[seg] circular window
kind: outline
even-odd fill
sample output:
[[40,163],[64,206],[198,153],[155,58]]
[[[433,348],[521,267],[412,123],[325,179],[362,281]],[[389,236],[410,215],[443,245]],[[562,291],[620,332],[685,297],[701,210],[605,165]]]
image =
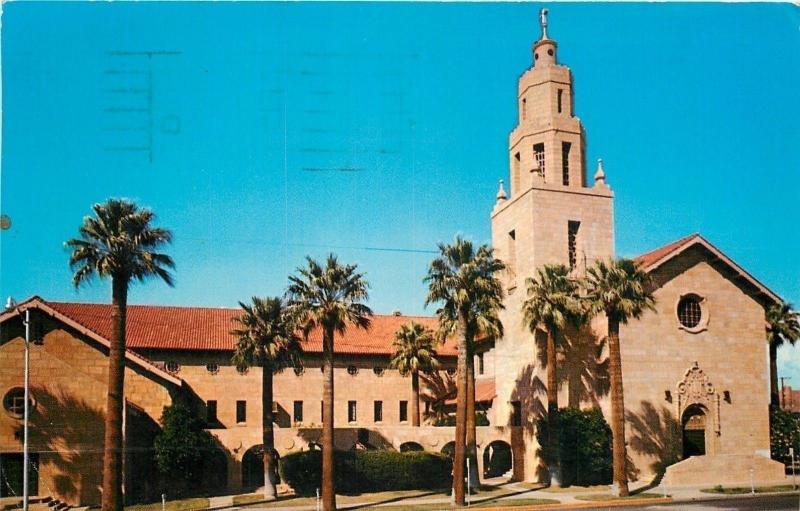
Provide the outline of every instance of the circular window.
[[678,304],[677,312],[680,323],[687,328],[695,328],[700,324],[702,317],[701,299],[695,295],[688,295],[681,298]]
[[451,376],[455,375],[456,373],[456,369],[454,368],[448,368],[447,370],[446,368],[446,373]]
[[354,376],[358,374],[358,369],[356,366],[352,365],[351,365],[347,367],[347,371],[350,375]]
[[538,60],[539,56],[538,53],[535,53],[534,55],[534,59],[537,60]]
[[293,369],[294,373],[298,376],[301,376],[304,372],[304,367],[300,366],[295,366]]
[[374,374],[378,376],[383,376],[385,369],[384,367],[377,366],[373,368],[373,370]]
[[246,375],[249,371],[249,367],[245,366],[246,367],[237,367],[237,372],[241,375]]
[[[3,405],[5,410],[12,416],[16,418],[22,418],[24,414],[25,393],[23,388],[17,387],[8,391],[3,398]],[[32,409],[34,405],[33,400],[29,398],[29,407]]]
[[180,370],[180,366],[177,362],[173,361],[166,361],[165,366],[166,370],[171,373],[176,373]]
[[553,49],[548,49],[547,52],[549,56],[553,56],[554,54],[554,53]]
[[219,371],[219,365],[215,363],[207,363],[206,366],[207,371],[212,374],[217,374]]

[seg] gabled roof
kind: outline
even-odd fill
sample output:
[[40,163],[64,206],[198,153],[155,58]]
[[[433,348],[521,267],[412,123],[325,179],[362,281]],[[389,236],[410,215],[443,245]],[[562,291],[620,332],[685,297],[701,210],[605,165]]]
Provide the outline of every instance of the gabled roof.
[[[0,323],[22,314],[27,310],[37,309],[77,330],[107,348],[110,348],[110,330],[107,335],[102,335],[74,318],[64,313],[49,303],[37,296],[33,296],[11,309],[0,314]],[[127,361],[149,373],[177,386],[182,386],[182,380],[164,370],[148,359],[126,348],[125,356]],[[110,327],[110,305],[109,310],[109,317],[108,322]]]
[[[241,309],[142,305],[127,305],[126,347],[134,350],[233,351],[237,339],[229,332],[236,327],[232,319],[241,313]],[[439,326],[435,317],[416,317],[400,315],[375,315],[368,330],[349,327],[343,337],[337,335],[335,342],[335,353],[345,355],[393,355],[394,334],[402,325],[414,321],[435,330]],[[45,302],[37,297],[35,298],[57,313],[104,339],[109,339],[112,332],[111,305],[105,304],[66,302]],[[311,353],[322,353],[321,331],[317,330],[310,333],[308,340],[303,343],[304,351]],[[456,356],[456,346],[455,341],[449,340],[436,351],[442,356]]]
[[639,256],[634,259],[645,271],[650,272],[656,269],[668,261],[679,255],[691,247],[699,245],[711,253],[714,259],[724,264],[742,279],[754,287],[760,295],[775,303],[782,303],[782,299],[776,294],[755,278],[698,233],[690,235]]

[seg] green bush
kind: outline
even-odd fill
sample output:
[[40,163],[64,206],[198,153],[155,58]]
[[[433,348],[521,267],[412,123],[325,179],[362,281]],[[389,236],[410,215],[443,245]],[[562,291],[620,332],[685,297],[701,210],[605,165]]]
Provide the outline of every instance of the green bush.
[[790,412],[785,411],[775,407],[770,407],[770,439],[771,455],[772,459],[787,464],[791,464],[791,457],[789,454],[789,447],[793,447],[795,454],[795,460],[800,459],[800,424],[796,416]]
[[[403,453],[387,450],[375,451],[336,451],[334,459],[335,465],[335,486],[337,492],[348,494],[393,490],[446,488],[451,485],[452,462],[447,456],[428,452],[407,452]],[[281,459],[280,470],[282,479],[300,495],[313,495],[321,485],[321,450],[312,450],[287,455]]]
[[197,418],[186,405],[179,403],[164,407],[161,418],[162,430],[156,437],[154,441],[155,461],[163,482],[173,493],[180,495],[189,490],[195,490],[202,486],[202,480],[213,459],[212,455],[215,451],[212,436],[204,429],[205,423]]
[[[581,410],[570,408],[563,408],[558,411],[557,418],[559,429],[559,451],[561,463],[561,477],[563,486],[576,485],[584,486],[611,483],[613,462],[612,463],[611,443],[612,437],[611,430],[599,409]],[[537,439],[541,446],[546,446],[548,441],[548,427],[546,416],[538,420],[537,429]],[[548,464],[547,454],[543,448],[542,459]]]

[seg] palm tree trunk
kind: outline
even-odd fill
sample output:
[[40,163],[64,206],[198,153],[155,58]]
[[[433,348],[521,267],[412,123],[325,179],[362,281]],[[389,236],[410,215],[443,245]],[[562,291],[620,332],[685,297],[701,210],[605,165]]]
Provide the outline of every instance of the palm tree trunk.
[[275,500],[277,493],[276,489],[277,477],[277,464],[275,458],[273,416],[273,375],[272,370],[268,367],[262,365],[262,443],[264,451],[263,457],[264,479],[264,496],[265,500]]
[[476,421],[475,396],[474,354],[471,349],[467,358],[467,385],[466,438],[465,442],[466,446],[466,458],[468,461],[468,475],[471,490],[477,489],[480,484],[477,462]]
[[612,445],[613,463],[613,478],[618,487],[619,496],[624,497],[629,495],[627,476],[626,463],[627,458],[625,436],[624,400],[619,333],[619,320],[612,315],[608,315],[609,365],[611,405],[611,425],[613,441]]
[[459,318],[457,373],[457,394],[456,421],[454,445],[453,476],[453,493],[455,506],[465,506],[465,483],[466,427],[467,383],[467,359],[466,318],[464,313],[460,311]]
[[104,439],[103,480],[103,490],[101,502],[102,511],[123,511],[123,495],[122,491],[123,443],[122,433],[123,425],[125,334],[126,330],[127,294],[128,280],[120,277],[112,277],[112,337],[110,341],[107,398]]
[[550,486],[557,487],[561,486],[560,471],[558,419],[557,421],[558,407],[557,368],[557,361],[555,345],[555,333],[551,328],[547,328],[547,335],[546,348],[547,370],[546,374],[547,384],[547,410],[548,432],[548,465],[550,481]]
[[411,412],[412,416],[412,427],[420,427],[420,417],[419,394],[419,376],[417,371],[412,371],[411,379],[412,385],[412,408]]
[[781,404],[780,399],[780,394],[782,390],[778,386],[777,354],[777,345],[773,342],[769,342],[770,372],[771,405],[774,407],[780,407]]
[[336,508],[334,478],[334,378],[333,372],[334,368],[333,330],[326,328],[323,333],[323,350],[324,354],[323,367],[323,413],[322,444],[322,501],[323,511],[334,511]]

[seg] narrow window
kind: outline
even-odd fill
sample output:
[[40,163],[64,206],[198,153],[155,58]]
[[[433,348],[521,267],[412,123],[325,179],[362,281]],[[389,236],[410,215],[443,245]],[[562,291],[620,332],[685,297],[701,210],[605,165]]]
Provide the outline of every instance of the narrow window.
[[323,422],[324,420],[324,401],[321,401],[320,404],[320,422]]
[[569,155],[571,147],[571,143],[567,142],[562,142],[562,171],[563,185],[568,186],[570,181],[569,178]]
[[293,418],[294,422],[299,423],[303,423],[303,401],[294,401],[293,406]]
[[217,411],[217,400],[208,400],[206,403],[206,422],[209,424],[215,424],[218,422]]
[[516,281],[515,264],[516,266],[516,241],[515,230],[511,230],[508,234],[508,245],[507,266],[509,278],[509,286],[513,287]]
[[478,363],[479,375],[483,375],[484,373],[484,354],[482,354],[484,353],[478,354]]
[[533,145],[534,156],[534,160],[538,168],[533,170],[538,170],[538,172],[544,179],[545,175],[545,148],[543,143]]
[[383,409],[382,406],[382,401],[374,401],[374,422],[379,423],[383,421],[382,414]]
[[577,238],[580,225],[580,222],[576,221],[568,221],[568,251],[569,265],[571,269],[575,269],[577,262]]
[[510,404],[512,405],[512,409],[511,426],[521,426],[522,422],[522,416],[521,405],[520,401],[514,401]]
[[522,99],[521,110],[521,115],[523,120],[527,119],[526,118],[527,112],[526,98],[524,98]]
[[236,420],[237,424],[241,424],[246,423],[246,401],[242,400],[238,400],[236,403]]
[[348,422],[356,422],[357,420],[357,414],[356,401],[348,401]]
[[520,176],[521,156],[519,152],[514,155],[513,165],[512,186],[512,195],[518,193],[520,185]]
[[408,401],[402,400],[399,403],[399,418],[400,422],[407,422],[408,420]]
[[557,94],[557,111],[558,113],[562,113],[562,107],[563,89],[558,89]]

